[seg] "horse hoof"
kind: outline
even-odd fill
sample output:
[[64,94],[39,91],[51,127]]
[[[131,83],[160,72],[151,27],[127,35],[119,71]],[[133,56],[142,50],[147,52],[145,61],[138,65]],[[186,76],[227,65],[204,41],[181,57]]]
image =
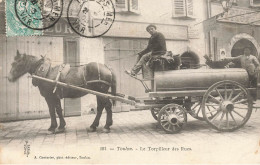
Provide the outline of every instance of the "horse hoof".
[[61,123],[58,128],[61,129],[59,128],[64,128],[66,126],[66,122],[62,123]]
[[64,127],[62,128],[58,128],[56,132],[57,133],[61,133],[65,132],[65,128]]
[[65,126],[67,125],[61,125],[57,128],[60,129],[65,129]]
[[110,128],[104,128],[103,131],[105,133],[110,133]]
[[96,130],[96,128],[91,127],[88,129],[86,129],[90,132],[95,132]]
[[57,127],[58,126],[54,127],[56,126],[50,126],[48,129],[48,131],[51,131],[56,129]]
[[57,129],[53,128],[49,128],[48,130],[50,134],[55,134],[56,131],[55,130]]

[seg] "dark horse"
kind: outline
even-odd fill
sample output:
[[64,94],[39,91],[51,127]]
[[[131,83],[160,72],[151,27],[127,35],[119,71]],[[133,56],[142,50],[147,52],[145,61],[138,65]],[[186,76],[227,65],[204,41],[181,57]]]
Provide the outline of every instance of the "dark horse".
[[[8,78],[9,81],[13,82],[23,75],[27,73],[33,74],[50,79],[54,80],[58,80],[65,83],[78,86],[83,88],[87,88],[93,90],[104,93],[108,93],[109,88],[111,87],[111,92],[114,96],[116,92],[116,78],[113,72],[105,65],[94,62],[84,65],[77,67],[71,67],[67,64],[68,65],[61,65],[52,67],[49,59],[43,57],[39,58],[31,55],[21,54],[17,50],[17,54],[14,59]],[[38,86],[40,93],[45,99],[48,106],[51,119],[51,127],[47,130],[53,133],[58,132],[64,132],[66,123],[62,114],[62,111],[60,99],[63,98],[79,98],[87,94],[80,91],[71,89],[59,87],[54,90],[55,84],[34,79],[33,80],[33,85]],[[98,127],[100,118],[102,114],[103,109],[105,108],[107,113],[106,123],[104,127],[104,132],[109,132],[110,128],[112,124],[112,104],[108,98],[97,96],[97,113],[95,119],[90,127],[89,131],[96,131],[96,127]],[[56,112],[60,120],[60,124],[57,130]]]

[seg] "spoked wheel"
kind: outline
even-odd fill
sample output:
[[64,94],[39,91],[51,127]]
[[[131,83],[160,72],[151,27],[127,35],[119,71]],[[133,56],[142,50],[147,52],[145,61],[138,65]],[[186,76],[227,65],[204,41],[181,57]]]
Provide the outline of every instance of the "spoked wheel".
[[228,81],[223,81],[216,83],[210,87],[203,97],[202,104],[202,110],[204,118],[214,129],[221,131],[232,131],[236,130],[240,128],[247,122],[251,115],[252,111],[252,102],[250,98],[249,94],[246,88],[245,88],[240,84],[236,82],[226,80]]
[[158,115],[158,120],[161,127],[162,127],[165,132],[170,133],[177,133],[182,130],[183,126],[187,123],[187,115],[185,110],[183,107],[176,104],[167,104],[169,105],[165,105],[160,111]]
[[154,119],[157,120],[158,120],[158,113],[159,115],[160,108],[152,108],[151,111],[151,113]]
[[202,102],[202,98],[195,98],[196,100],[194,104],[192,104],[188,112],[190,115],[196,119],[203,121],[204,121],[202,110],[201,104]]

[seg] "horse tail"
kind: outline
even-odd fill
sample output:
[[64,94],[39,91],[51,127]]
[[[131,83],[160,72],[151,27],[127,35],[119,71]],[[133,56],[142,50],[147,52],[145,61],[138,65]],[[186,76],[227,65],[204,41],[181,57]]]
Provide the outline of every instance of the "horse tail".
[[[111,71],[112,75],[111,89],[112,96],[113,94],[115,97],[116,93],[116,89],[117,85],[116,76],[113,71]],[[116,101],[114,100],[112,100],[113,106],[117,105],[116,104]]]

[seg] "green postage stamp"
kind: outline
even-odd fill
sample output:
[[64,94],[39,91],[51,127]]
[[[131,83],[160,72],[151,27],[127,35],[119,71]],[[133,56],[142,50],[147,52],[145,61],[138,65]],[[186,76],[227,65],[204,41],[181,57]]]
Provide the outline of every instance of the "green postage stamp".
[[6,1],[6,35],[9,36],[24,36],[37,35],[41,35],[43,34],[43,30],[53,26],[57,23],[62,14],[63,5],[63,1],[61,0],[44,0],[46,1],[38,0],[8,0],[10,1]]
[[[15,0],[7,0],[6,3],[6,35],[9,36],[23,36],[38,35],[42,35],[42,31],[31,29],[23,25],[16,15],[15,6]],[[37,27],[41,27],[42,25],[42,21],[40,20],[34,20],[36,21],[32,21],[31,24]],[[16,9],[20,10],[24,7],[22,3],[19,3],[19,5]],[[40,18],[40,15],[39,16]]]

